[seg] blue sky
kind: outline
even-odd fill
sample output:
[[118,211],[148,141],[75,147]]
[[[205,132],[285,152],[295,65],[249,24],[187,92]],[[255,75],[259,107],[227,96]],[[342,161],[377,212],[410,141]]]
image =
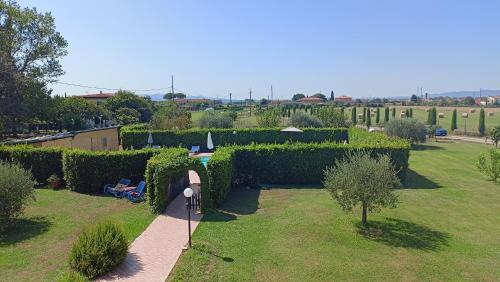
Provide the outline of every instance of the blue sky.
[[[254,98],[268,97],[270,84],[275,88],[275,98],[289,98],[294,93],[312,94],[317,92],[328,93],[332,90],[338,95],[361,97],[412,95],[420,85],[429,94],[455,90],[500,89],[500,1],[259,1],[252,0],[212,1],[128,1],[108,0],[104,1],[22,0],[21,6],[36,6],[39,10],[52,12],[58,29],[69,43],[69,54],[62,62],[66,73],[59,81],[113,88],[136,89],[162,88],[170,85],[170,76],[174,74],[175,88],[192,95],[202,95],[222,98],[233,92],[233,98],[246,98],[251,87]],[[60,94],[66,92],[70,95],[94,93],[99,90],[59,85],[53,85],[54,92]],[[161,93],[166,91],[154,91],[149,93]]]

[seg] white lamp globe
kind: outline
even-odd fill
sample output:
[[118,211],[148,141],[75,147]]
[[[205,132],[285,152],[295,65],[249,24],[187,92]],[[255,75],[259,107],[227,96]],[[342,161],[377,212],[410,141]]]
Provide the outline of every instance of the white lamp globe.
[[186,188],[183,192],[183,193],[186,198],[190,198],[193,194],[193,190],[190,188]]

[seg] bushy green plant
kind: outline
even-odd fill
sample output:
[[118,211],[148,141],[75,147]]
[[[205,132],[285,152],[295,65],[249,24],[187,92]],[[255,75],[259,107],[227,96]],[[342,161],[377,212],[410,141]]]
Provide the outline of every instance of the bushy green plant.
[[258,112],[257,116],[257,120],[259,127],[266,128],[274,128],[278,126],[281,122],[280,111],[276,108],[271,108],[273,109],[268,109]]
[[205,111],[202,115],[198,121],[198,125],[202,128],[232,128],[233,126],[233,122],[234,122],[232,118],[228,113],[211,111]]
[[498,126],[491,128],[489,131],[489,136],[493,141],[495,145],[496,149],[498,146],[498,144],[500,140],[500,126]]
[[103,222],[83,231],[73,246],[70,254],[69,261],[71,268],[83,274],[91,279],[108,272],[120,264],[125,260],[127,254],[128,246],[127,238],[122,228],[111,222]]
[[347,127],[347,124],[342,110],[333,106],[326,106],[328,107],[323,107],[319,108],[315,114],[321,121],[323,126],[327,127],[331,127],[338,128]]
[[292,126],[301,128],[314,127],[318,128],[323,126],[323,125],[321,121],[318,117],[301,112],[297,112],[293,114],[291,118],[290,123]]
[[392,190],[400,184],[396,173],[391,163],[391,158],[387,155],[381,155],[376,158],[372,158],[369,153],[361,151],[349,154],[343,159],[336,162],[335,166],[326,170],[324,183],[325,187],[338,202],[344,211],[352,211],[355,206],[361,205],[362,211],[362,223],[365,227],[367,223],[367,212],[377,211],[382,207],[395,207],[398,199]]
[[0,231],[7,227],[12,221],[14,219],[22,213],[25,206],[30,200],[34,200],[34,186],[36,183],[31,173],[18,164],[0,161]]
[[186,129],[191,126],[191,114],[187,110],[180,108],[178,104],[172,101],[167,101],[160,103],[155,112],[151,121],[151,127],[155,129],[171,129],[175,130]]
[[139,122],[140,120],[140,114],[137,110],[129,108],[120,108],[114,113],[114,117],[119,124],[122,125],[134,124]]
[[408,140],[412,143],[418,143],[425,142],[426,138],[427,130],[424,124],[420,122],[415,119],[394,119],[390,121],[385,125],[385,133],[389,136],[402,138]]
[[483,153],[480,155],[476,164],[477,168],[491,180],[495,182],[500,178],[500,150],[495,148],[496,149],[490,149],[487,153]]

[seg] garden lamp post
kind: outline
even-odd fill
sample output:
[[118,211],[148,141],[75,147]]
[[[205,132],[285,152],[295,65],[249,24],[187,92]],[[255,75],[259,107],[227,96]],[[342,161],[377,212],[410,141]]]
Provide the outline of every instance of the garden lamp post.
[[189,187],[185,189],[183,193],[186,198],[187,203],[188,219],[188,231],[189,243],[189,247],[190,249],[192,244],[191,241],[191,226],[190,222],[191,206],[191,198],[193,195],[193,190]]

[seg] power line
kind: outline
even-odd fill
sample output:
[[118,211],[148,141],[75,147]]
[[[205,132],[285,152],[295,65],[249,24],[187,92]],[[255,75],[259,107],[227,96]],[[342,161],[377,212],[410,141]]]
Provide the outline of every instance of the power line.
[[[84,88],[95,89],[106,90],[115,91],[124,90],[124,88],[112,88],[95,86],[72,83],[70,83],[57,81],[52,83],[58,84],[71,86]],[[125,89],[127,90],[137,92],[142,92],[157,91],[169,89],[171,87],[163,87],[161,88],[141,89]]]

